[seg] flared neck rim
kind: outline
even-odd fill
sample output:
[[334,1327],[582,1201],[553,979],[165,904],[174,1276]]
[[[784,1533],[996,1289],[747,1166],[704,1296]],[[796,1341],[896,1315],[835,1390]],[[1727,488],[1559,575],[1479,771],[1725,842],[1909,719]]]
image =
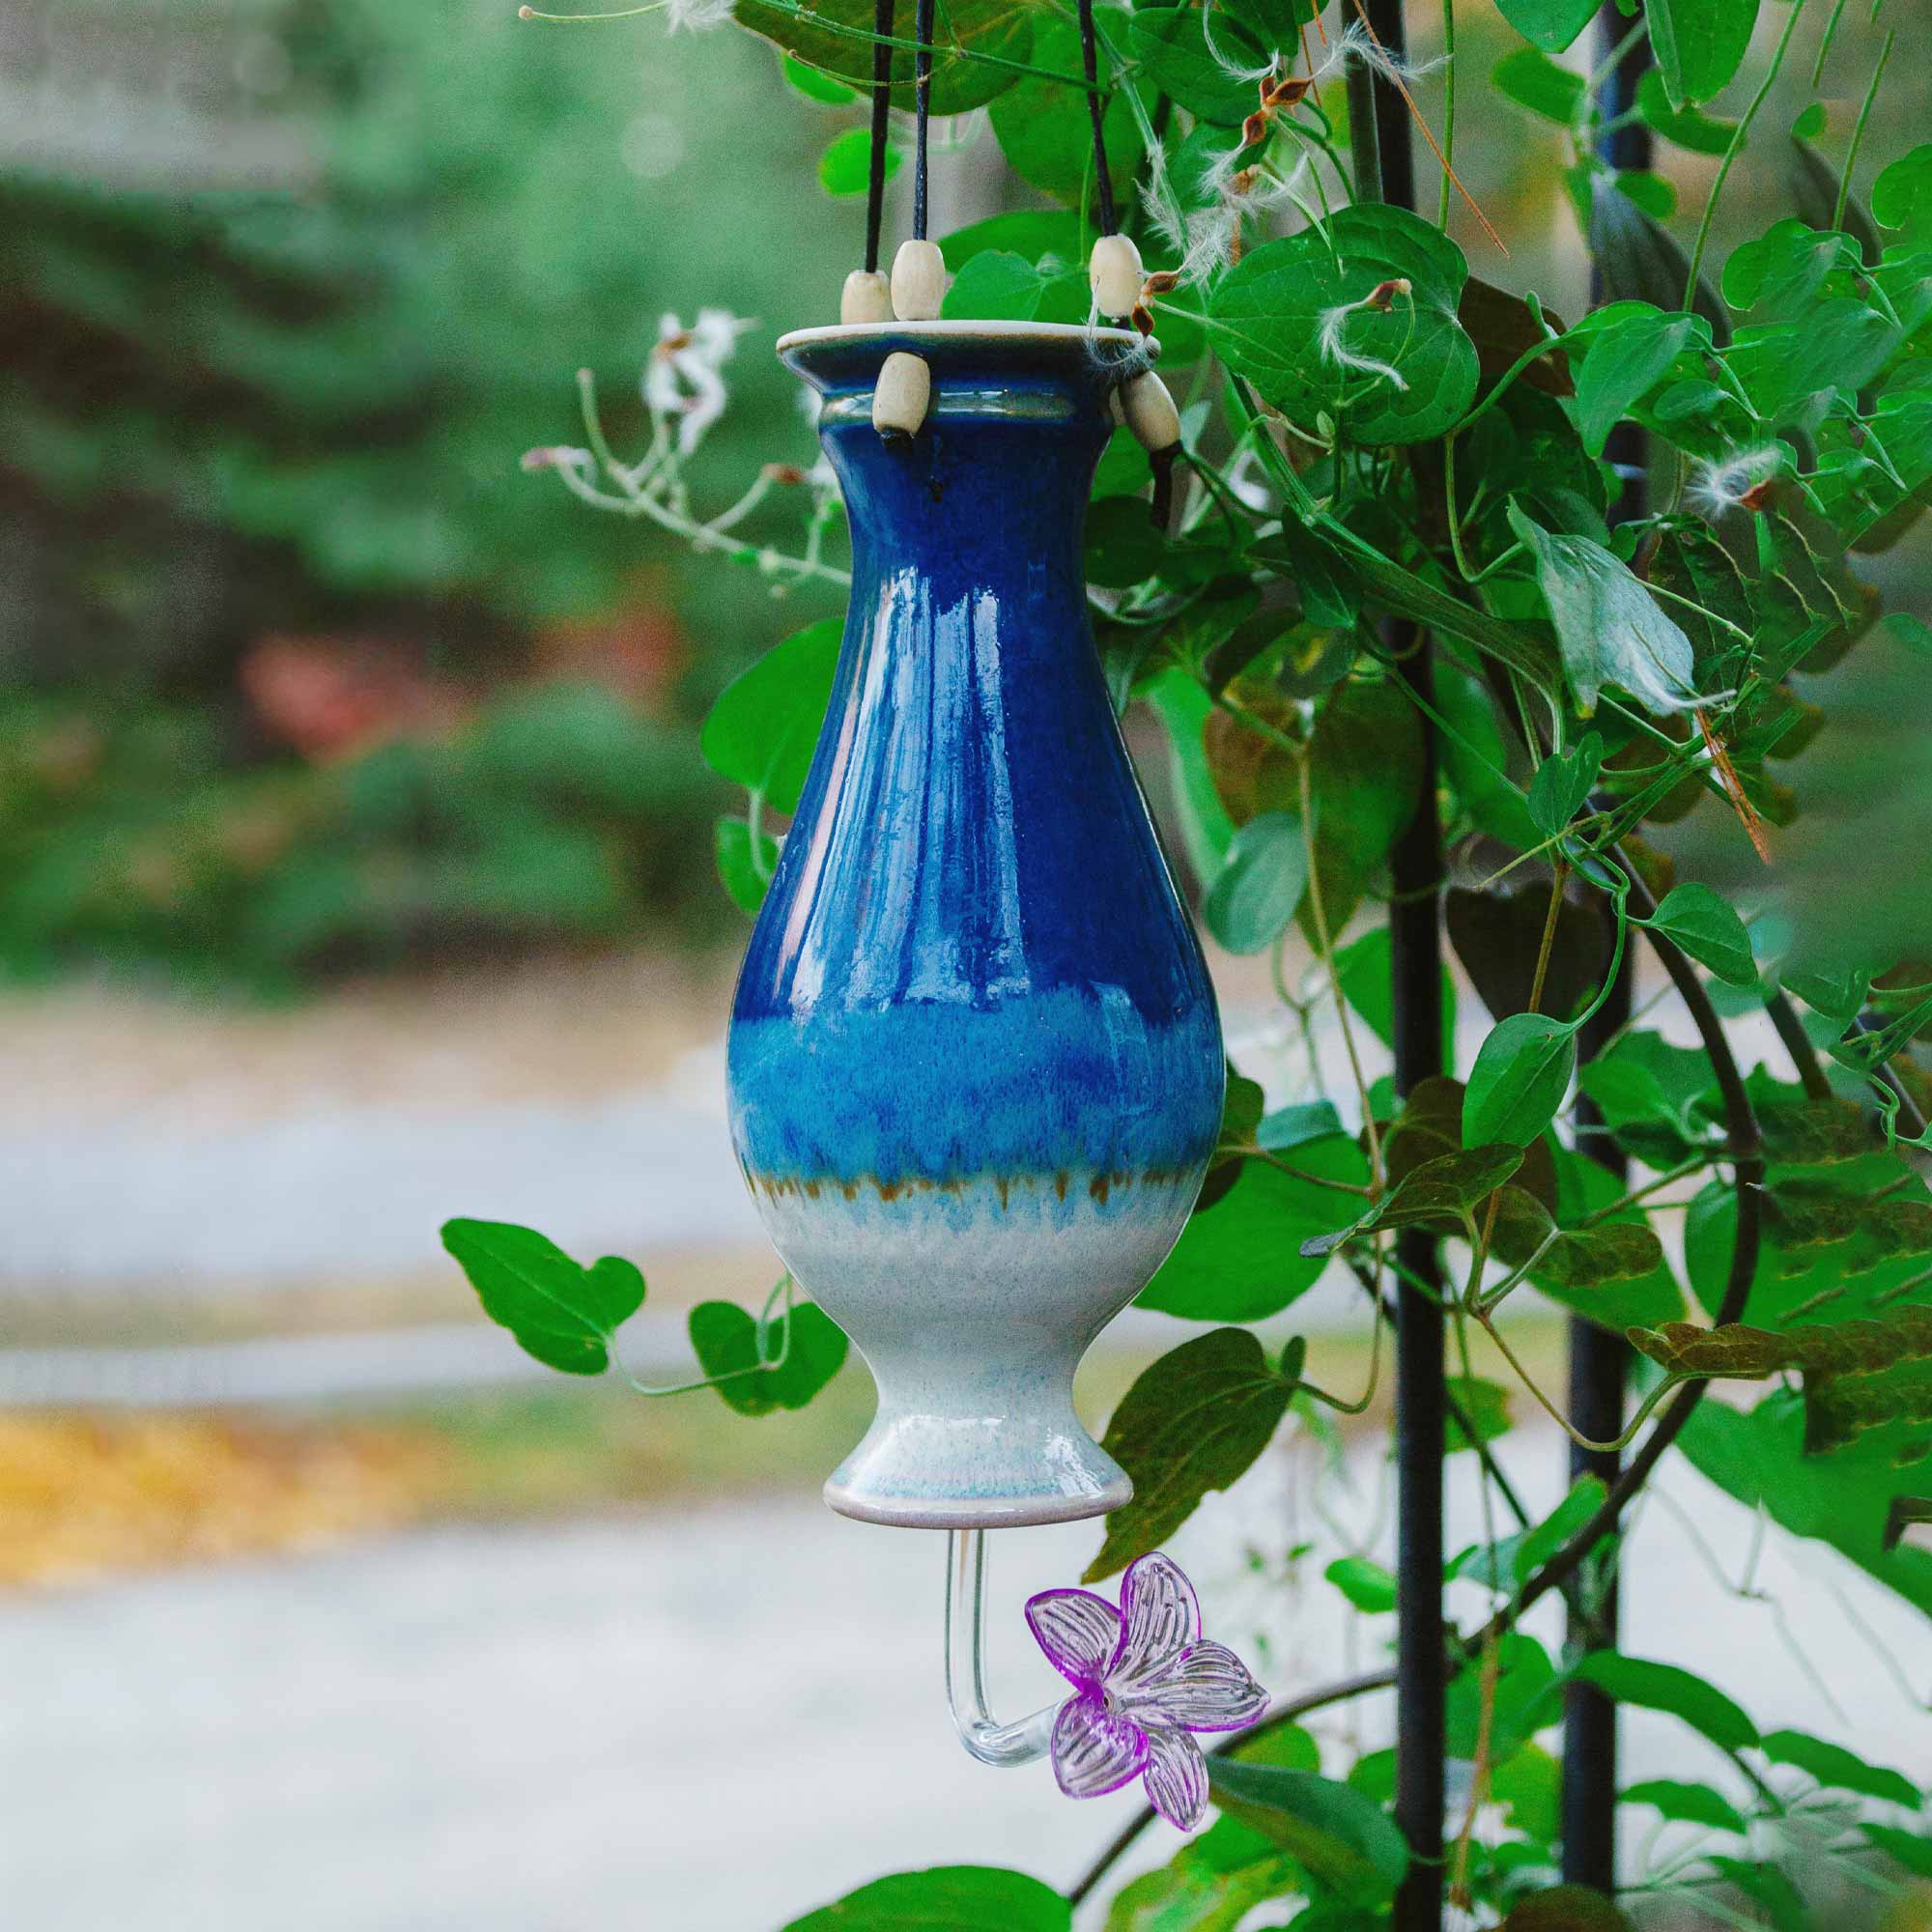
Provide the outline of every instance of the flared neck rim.
[[1098,384],[1113,383],[1151,365],[1159,355],[1159,341],[1123,328],[1026,321],[939,320],[918,323],[886,322],[814,327],[790,331],[779,339],[776,352],[786,366],[821,391],[872,382],[887,355],[902,351],[925,359],[936,382],[1031,377]]

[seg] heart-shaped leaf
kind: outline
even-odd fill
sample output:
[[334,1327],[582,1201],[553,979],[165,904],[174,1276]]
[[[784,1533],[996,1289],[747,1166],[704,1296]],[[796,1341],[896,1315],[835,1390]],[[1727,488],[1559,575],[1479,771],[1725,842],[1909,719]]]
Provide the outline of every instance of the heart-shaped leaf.
[[1133,1499],[1108,1517],[1104,1543],[1082,1577],[1087,1583],[1108,1577],[1160,1545],[1190,1517],[1208,1492],[1228,1489],[1261,1456],[1287,1411],[1294,1383],[1270,1366],[1256,1336],[1246,1329],[1226,1327],[1185,1342],[1142,1372],[1113,1413],[1102,1444],[1133,1480]]
[[1479,373],[1477,352],[1456,313],[1467,271],[1460,251],[1431,224],[1400,209],[1362,205],[1336,212],[1324,235],[1311,231],[1264,243],[1248,253],[1218,284],[1208,310],[1208,335],[1215,352],[1293,419],[1312,424],[1322,414],[1345,426],[1352,441],[1371,444],[1414,442],[1438,436],[1462,415],[1475,396]]
[[596,1375],[607,1370],[611,1336],[643,1302],[646,1284],[634,1264],[610,1256],[585,1268],[540,1233],[517,1225],[460,1218],[445,1223],[441,1231],[442,1245],[465,1271],[486,1313],[540,1362],[567,1373]]
[[700,741],[701,753],[715,771],[758,795],[777,811],[792,812],[797,807],[833,686],[843,629],[842,619],[828,617],[788,636],[724,689],[705,721]]
[[1747,990],[1756,988],[1759,978],[1747,928],[1734,909],[1711,888],[1693,881],[1675,887],[1660,904],[1654,916],[1643,923],[1675,942],[1680,948],[1728,984]]
[[1392,1897],[1406,1872],[1410,1854],[1401,1832],[1378,1804],[1350,1787],[1306,1771],[1250,1763],[1217,1755],[1208,1759],[1210,1789],[1219,1806],[1289,1852],[1314,1877],[1346,1900],[1376,1905]]
[[1467,1084],[1464,1107],[1464,1138],[1474,1144],[1502,1142],[1523,1148],[1545,1131],[1564,1100],[1577,1064],[1575,1028],[1543,1014],[1525,1012],[1510,1016],[1492,1030],[1479,1051]]
[[835,1377],[845,1360],[849,1344],[842,1330],[814,1304],[799,1303],[770,1325],[768,1350],[776,1365],[762,1368],[755,1318],[736,1304],[713,1299],[697,1304],[687,1319],[691,1343],[707,1377],[718,1378],[718,1394],[738,1413],[753,1417],[805,1407]]

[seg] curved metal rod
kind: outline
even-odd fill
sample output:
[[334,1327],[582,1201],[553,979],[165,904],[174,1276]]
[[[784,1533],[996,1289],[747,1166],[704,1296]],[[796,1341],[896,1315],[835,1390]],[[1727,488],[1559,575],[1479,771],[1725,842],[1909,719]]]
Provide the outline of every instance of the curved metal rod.
[[948,1704],[960,1739],[968,1752],[983,1764],[1005,1768],[1035,1763],[1047,1754],[1053,1724],[1061,1704],[1051,1704],[1017,1721],[1004,1724],[991,1714],[985,1686],[984,1634],[985,1549],[982,1528],[948,1532],[945,1617],[945,1657]]

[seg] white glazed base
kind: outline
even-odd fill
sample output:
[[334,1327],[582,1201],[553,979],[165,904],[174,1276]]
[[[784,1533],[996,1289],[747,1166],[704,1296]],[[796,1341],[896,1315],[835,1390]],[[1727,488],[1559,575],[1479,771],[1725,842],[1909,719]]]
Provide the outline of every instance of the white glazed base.
[[1144,1180],[1073,1176],[896,1188],[754,1183],[773,1241],[799,1283],[847,1330],[873,1373],[880,1401],[870,1431],[825,1486],[833,1509],[862,1520],[914,1527],[952,1528],[1049,1523],[1101,1515],[1130,1500],[1131,1481],[1079,1423],[1070,1402],[1073,1373],[1095,1334],[1145,1286],[1178,1236],[1199,1186],[1198,1173]]

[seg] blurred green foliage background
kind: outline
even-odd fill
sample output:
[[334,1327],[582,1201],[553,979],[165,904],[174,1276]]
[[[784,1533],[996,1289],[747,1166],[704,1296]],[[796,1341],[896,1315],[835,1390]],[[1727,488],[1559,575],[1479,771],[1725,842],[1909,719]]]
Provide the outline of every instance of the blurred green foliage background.
[[[326,968],[632,932],[665,920],[690,937],[731,917],[709,873],[710,790],[694,727],[716,688],[775,637],[826,608],[582,506],[518,463],[532,444],[582,440],[573,372],[595,367],[613,437],[642,421],[636,384],[662,313],[716,304],[773,326],[833,298],[851,213],[816,187],[825,116],[783,86],[773,52],[747,37],[523,24],[501,0],[84,0],[14,14],[9,136],[0,201],[0,971],[15,979],[105,962],[178,980],[276,988]],[[761,330],[733,363],[733,408],[696,460],[695,487],[727,502],[765,460],[810,463],[813,440]]]

